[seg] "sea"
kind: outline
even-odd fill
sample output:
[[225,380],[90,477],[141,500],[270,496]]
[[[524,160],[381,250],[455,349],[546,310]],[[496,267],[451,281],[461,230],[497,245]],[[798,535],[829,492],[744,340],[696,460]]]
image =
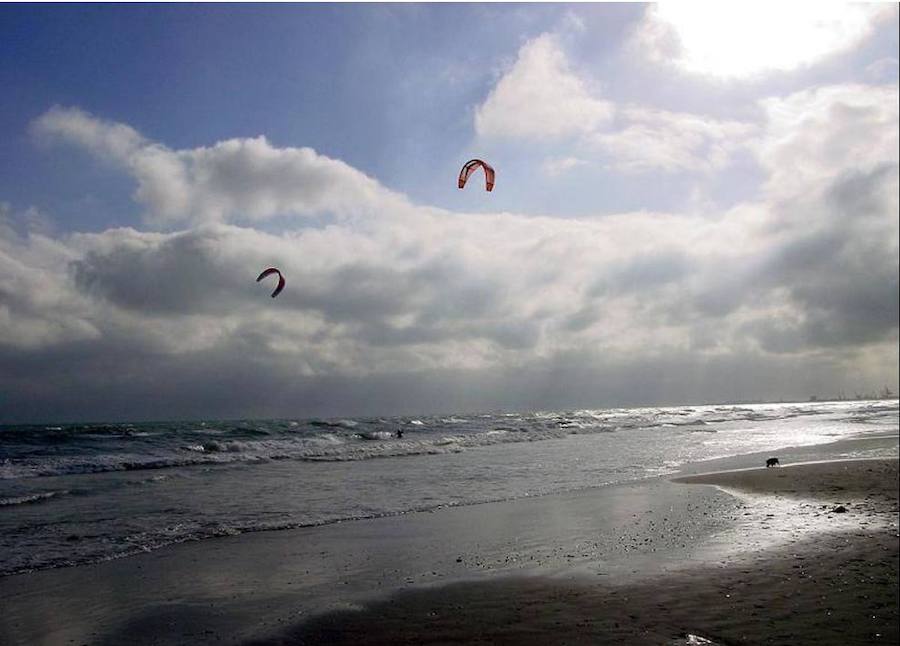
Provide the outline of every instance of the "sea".
[[[29,425],[0,425],[0,576],[126,557],[187,541],[197,541],[249,532],[272,531],[594,488],[677,473],[684,465],[743,455],[898,433],[898,400],[869,401],[753,404],[335,419],[297,419]],[[897,456],[897,447],[863,443],[847,457]]]

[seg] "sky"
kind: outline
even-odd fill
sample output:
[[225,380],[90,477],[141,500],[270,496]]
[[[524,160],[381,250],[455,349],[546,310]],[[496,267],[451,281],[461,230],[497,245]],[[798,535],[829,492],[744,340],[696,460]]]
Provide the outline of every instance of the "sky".
[[[516,4],[0,5],[0,422],[381,415],[580,408],[810,398],[898,388],[898,12],[896,4],[686,3],[642,4]],[[458,190],[458,169],[470,158],[487,159],[496,170],[496,187],[488,194],[479,174]],[[268,265],[280,267],[288,285],[277,299],[255,276]]]

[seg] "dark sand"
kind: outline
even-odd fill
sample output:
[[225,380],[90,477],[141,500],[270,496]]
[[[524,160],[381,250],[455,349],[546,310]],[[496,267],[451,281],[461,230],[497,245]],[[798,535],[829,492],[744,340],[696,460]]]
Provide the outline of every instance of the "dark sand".
[[[259,644],[432,644],[455,643],[510,644],[687,644],[690,634],[721,644],[898,644],[898,606],[897,459],[824,463],[688,477],[681,481],[719,485],[756,494],[778,492],[797,498],[785,511],[803,519],[780,548],[758,551],[734,551],[723,560],[622,584],[613,581],[598,583],[579,578],[524,577],[456,584],[435,589],[403,592],[358,612],[341,612],[319,617]],[[732,547],[744,546],[780,523],[773,514],[758,515],[751,503],[732,537]],[[826,517],[840,515],[851,520],[836,527]],[[821,504],[803,505],[803,495]],[[848,511],[833,512],[840,505]]]
[[898,644],[897,536],[880,534],[849,541],[838,537],[795,546],[791,551],[748,559],[739,564],[689,570],[633,585],[601,585],[536,577],[456,584],[438,589],[404,592],[367,607],[364,611],[336,613],[316,618],[262,644],[433,644],[456,643],[511,644],[615,644],[656,645],[685,643],[689,633],[723,644]]
[[668,644],[690,632],[726,644],[898,644],[897,459],[887,459],[750,470],[701,476],[702,484],[684,484],[660,480],[598,488],[594,490],[288,531],[258,533],[179,545],[148,554],[99,564],[0,578],[0,644],[393,643],[459,643],[552,644],[563,643]]

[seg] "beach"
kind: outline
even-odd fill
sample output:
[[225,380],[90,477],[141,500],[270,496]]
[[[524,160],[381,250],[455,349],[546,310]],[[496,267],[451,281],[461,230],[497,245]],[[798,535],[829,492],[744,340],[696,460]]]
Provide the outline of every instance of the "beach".
[[896,435],[807,448],[797,453],[825,459],[765,469],[765,453],[726,459],[684,469],[689,475],[657,478],[590,489],[273,532],[260,532],[181,544],[144,554],[87,565],[8,576],[0,579],[0,639],[4,644],[379,643],[604,643],[667,644],[690,643],[689,634],[721,644],[834,644],[897,643],[898,584],[897,458],[831,460],[858,445],[896,447]]
[[584,645],[669,646],[900,646],[900,200],[899,3],[713,4],[634,2],[324,2],[208,4],[4,3],[0,10],[0,74],[7,99],[0,110],[0,461],[0,646]]

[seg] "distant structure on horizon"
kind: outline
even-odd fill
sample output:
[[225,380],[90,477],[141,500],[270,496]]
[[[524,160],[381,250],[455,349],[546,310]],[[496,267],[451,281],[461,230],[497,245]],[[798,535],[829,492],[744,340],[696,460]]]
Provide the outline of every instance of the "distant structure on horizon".
[[[875,400],[896,399],[898,395],[887,386],[884,386],[881,390],[876,393],[871,392],[867,393],[856,392],[853,396],[847,396],[845,392],[841,391],[837,396],[829,396],[823,397],[815,394],[808,396],[807,401],[812,402],[847,401],[856,401]],[[703,403],[706,405],[747,405],[771,403],[795,403],[803,400],[800,398],[791,398],[779,397],[781,398],[761,399],[734,399],[719,401],[707,401]]]
[[884,386],[878,393],[862,393],[856,392],[853,397],[849,397],[842,391],[835,397],[821,399],[818,395],[813,395],[809,396],[808,401],[812,402],[821,401],[847,401],[893,399],[898,396],[887,386]]

